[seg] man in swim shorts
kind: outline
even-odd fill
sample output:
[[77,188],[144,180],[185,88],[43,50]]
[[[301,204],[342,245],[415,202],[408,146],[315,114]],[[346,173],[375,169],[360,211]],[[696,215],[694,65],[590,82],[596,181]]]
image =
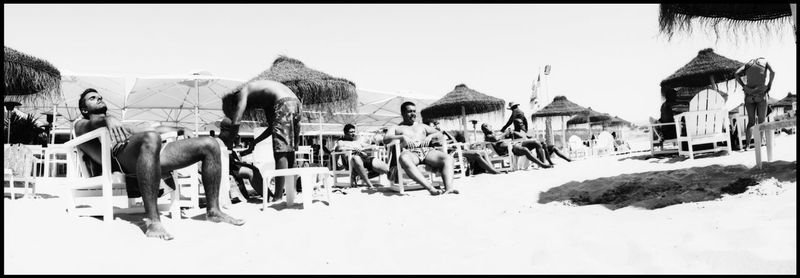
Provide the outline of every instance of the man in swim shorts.
[[[453,186],[453,159],[448,154],[436,149],[429,148],[434,138],[444,141],[443,134],[432,127],[415,121],[417,116],[415,103],[411,102],[406,102],[401,105],[400,109],[403,120],[399,125],[390,127],[384,137],[383,142],[387,144],[395,140],[400,140],[401,147],[405,150],[400,154],[400,165],[411,178],[425,188],[433,195],[447,194],[449,193],[456,194],[460,193]],[[440,172],[444,182],[445,190],[441,191],[433,187],[428,180],[424,178],[417,165],[424,164]],[[390,165],[390,167],[397,167],[397,165]]]
[[[242,152],[242,157],[252,152],[256,144],[272,135],[274,161],[276,169],[285,169],[290,168],[294,165],[295,153],[298,149],[302,104],[290,88],[279,82],[268,80],[258,80],[246,84],[239,90],[223,96],[222,100],[223,112],[225,116],[220,126],[221,130],[219,137],[229,149],[232,147],[234,140],[238,135],[240,124],[245,112],[254,113],[258,109],[263,109],[266,117],[266,123],[269,127],[251,143],[248,149]],[[282,199],[284,193],[285,177],[279,175],[275,180],[275,189],[273,199],[267,202],[274,202]]]
[[346,124],[343,130],[344,132],[344,137],[336,142],[336,151],[352,151],[353,154],[349,160],[342,161],[342,167],[348,167],[348,163],[353,163],[353,171],[351,174],[351,186],[356,186],[356,177],[359,176],[366,184],[370,189],[374,186],[369,179],[389,172],[389,166],[379,159],[376,159],[375,156],[367,154],[364,150],[372,149],[376,146],[374,146],[356,141],[356,127],[352,124]]
[[[220,170],[220,148],[216,140],[210,137],[191,138],[175,141],[167,145],[162,145],[160,134],[154,130],[135,130],[131,127],[125,126],[117,119],[106,114],[107,108],[101,95],[94,89],[88,88],[79,97],[79,108],[83,118],[75,122],[75,134],[79,136],[99,128],[108,128],[113,145],[112,155],[123,172],[136,174],[147,219],[146,236],[169,240],[173,238],[163,227],[157,207],[157,202],[161,173],[178,169],[197,162],[202,162],[202,180],[208,203],[206,219],[213,222],[226,222],[237,226],[244,224],[243,220],[235,219],[221,211],[219,204]],[[99,140],[95,139],[80,145],[79,148],[94,162],[101,163],[101,149]]]

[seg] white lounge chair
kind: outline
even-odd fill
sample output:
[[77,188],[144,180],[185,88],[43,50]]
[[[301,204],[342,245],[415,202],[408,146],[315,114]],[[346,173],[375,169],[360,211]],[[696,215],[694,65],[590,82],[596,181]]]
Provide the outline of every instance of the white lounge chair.
[[[679,146],[679,155],[688,156],[692,160],[696,154],[702,153],[715,152],[723,150],[730,152],[731,148],[730,136],[727,130],[730,128],[727,111],[723,108],[726,100],[716,91],[711,89],[706,89],[694,96],[690,102],[689,111],[674,116],[676,125],[677,137],[677,142]],[[700,151],[694,150],[696,146],[701,144],[712,144],[712,148]],[[684,135],[681,131],[684,127],[686,131]],[[724,146],[719,145],[724,142]],[[684,143],[688,148],[684,148]]]

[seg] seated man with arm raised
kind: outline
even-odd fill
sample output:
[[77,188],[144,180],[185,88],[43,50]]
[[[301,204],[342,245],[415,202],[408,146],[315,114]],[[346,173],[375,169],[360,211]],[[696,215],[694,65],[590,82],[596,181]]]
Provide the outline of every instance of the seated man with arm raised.
[[[427,189],[433,195],[445,194],[450,193],[456,194],[460,193],[453,186],[453,159],[445,153],[439,150],[427,148],[435,137],[443,140],[442,133],[431,127],[415,121],[417,116],[416,105],[412,102],[406,102],[401,105],[400,109],[403,120],[399,125],[390,127],[382,141],[387,144],[395,140],[400,140],[401,147],[406,148],[400,155],[400,166],[394,165],[392,167],[403,167],[404,171],[415,181]],[[422,174],[416,166],[422,164],[424,164],[441,172],[445,188],[444,192],[438,190],[433,187],[428,180],[424,179]]]
[[[190,165],[199,161],[202,162],[202,180],[208,203],[206,219],[215,222],[224,222],[241,226],[245,221],[233,218],[222,212],[219,205],[220,171],[220,147],[216,140],[210,137],[198,137],[175,141],[164,145],[159,134],[154,130],[135,130],[131,127],[122,125],[121,121],[106,114],[107,108],[101,95],[94,89],[85,89],[79,99],[79,108],[83,118],[75,123],[75,134],[79,136],[99,128],[108,128],[113,145],[111,151],[112,163],[125,173],[137,175],[138,188],[142,196],[147,221],[146,236],[170,240],[174,237],[163,228],[157,208],[158,191],[162,174]],[[100,140],[94,139],[78,147],[95,162],[100,163],[101,159]],[[131,183],[126,186],[136,186]]]
[[[384,162],[372,155],[368,155],[364,150],[373,149],[375,146],[362,143],[356,140],[356,127],[351,124],[346,124],[343,130],[344,134],[342,139],[337,141],[335,151],[352,151],[353,155],[351,156],[349,161],[344,161],[344,163],[353,163],[353,173],[350,174],[351,178],[350,182],[351,186],[356,186],[356,177],[360,176],[370,189],[374,187],[369,177],[374,177],[378,175],[389,173],[389,167]],[[341,165],[344,166],[348,166],[345,164]]]

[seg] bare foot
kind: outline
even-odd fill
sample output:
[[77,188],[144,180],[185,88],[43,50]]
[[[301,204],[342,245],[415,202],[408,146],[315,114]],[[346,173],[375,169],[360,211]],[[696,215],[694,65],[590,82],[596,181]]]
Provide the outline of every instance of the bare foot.
[[443,190],[435,189],[431,189],[433,190],[429,190],[430,194],[433,196],[435,196],[443,194]]
[[459,194],[459,191],[455,189],[452,189],[450,190],[445,191],[441,194]]
[[145,222],[147,226],[146,233],[146,237],[151,237],[158,238],[164,240],[172,240],[174,237],[167,232],[160,221],[156,222],[152,222],[145,218]]
[[208,221],[214,222],[216,223],[223,222],[231,224],[238,226],[245,224],[245,221],[241,219],[236,219],[222,212],[207,212],[206,216]]

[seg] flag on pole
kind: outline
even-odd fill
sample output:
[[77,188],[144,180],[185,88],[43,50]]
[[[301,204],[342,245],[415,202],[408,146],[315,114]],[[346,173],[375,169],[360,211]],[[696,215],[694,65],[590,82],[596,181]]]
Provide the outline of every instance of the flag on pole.
[[536,81],[533,82],[532,89],[531,100],[533,100],[537,98],[538,97],[538,93],[537,92],[540,85],[541,78],[541,74],[539,74]]
[[551,65],[546,65],[544,71],[545,75],[549,75],[551,70]]

